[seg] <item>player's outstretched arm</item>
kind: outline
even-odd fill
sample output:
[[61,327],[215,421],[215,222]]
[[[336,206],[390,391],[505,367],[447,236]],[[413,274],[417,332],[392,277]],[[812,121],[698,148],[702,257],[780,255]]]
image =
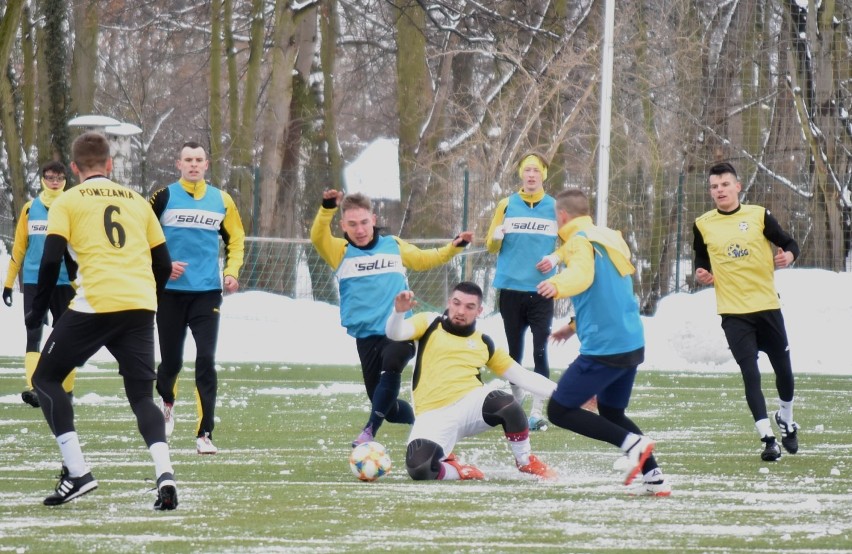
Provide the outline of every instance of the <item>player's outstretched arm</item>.
[[322,203],[312,224],[310,232],[310,239],[317,252],[332,269],[338,268],[344,256],[347,243],[345,239],[333,237],[331,229],[331,222],[337,210],[339,201],[344,197],[342,191],[330,190],[325,190],[322,195]]
[[402,341],[411,339],[415,333],[415,328],[413,324],[405,318],[405,314],[412,309],[417,304],[412,291],[406,290],[397,294],[394,300],[394,307],[385,325],[386,336],[392,340]]
[[473,239],[473,232],[469,231],[464,231],[456,236],[451,242],[440,248],[436,248],[422,249],[398,237],[394,237],[400,249],[400,254],[402,262],[405,267],[414,271],[423,271],[435,268],[448,262],[456,255],[460,253]]
[[454,238],[452,242],[453,246],[460,247],[466,247],[467,245],[472,243],[474,239],[474,235],[473,231],[463,231]]
[[532,371],[527,370],[515,362],[503,373],[502,377],[519,386],[525,390],[535,395],[546,399],[550,397],[556,388],[557,384],[549,379]]

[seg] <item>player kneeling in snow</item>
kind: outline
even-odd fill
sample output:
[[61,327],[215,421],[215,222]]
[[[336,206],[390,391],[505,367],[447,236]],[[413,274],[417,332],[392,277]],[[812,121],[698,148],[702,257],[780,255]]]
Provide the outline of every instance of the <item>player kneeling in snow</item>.
[[496,348],[490,338],[475,329],[476,318],[482,313],[482,291],[475,283],[461,282],[454,287],[444,314],[420,313],[405,320],[405,315],[416,303],[412,291],[404,291],[395,296],[394,309],[386,324],[386,336],[396,341],[419,340],[412,384],[413,401],[416,418],[410,433],[406,455],[406,469],[414,480],[453,480],[484,479],[483,473],[474,466],[460,463],[453,453],[454,446],[462,438],[475,435],[497,426],[502,426],[519,470],[544,479],[556,479],[556,473],[531,453],[528,422],[523,409],[509,393],[484,386],[480,377],[480,368],[485,366],[498,375],[536,395],[548,398],[557,385],[548,379],[525,369],[514,361],[505,350]]

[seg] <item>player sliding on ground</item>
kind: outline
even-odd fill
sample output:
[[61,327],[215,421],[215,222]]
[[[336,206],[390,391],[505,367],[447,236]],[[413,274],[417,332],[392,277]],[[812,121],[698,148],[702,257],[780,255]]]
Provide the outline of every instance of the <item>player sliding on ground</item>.
[[557,473],[531,453],[528,422],[523,409],[512,394],[482,385],[479,368],[485,366],[498,375],[534,394],[547,398],[555,388],[555,382],[521,367],[503,349],[495,348],[493,340],[475,329],[476,318],[482,313],[482,291],[475,283],[461,282],[454,287],[444,314],[422,312],[406,319],[404,315],[416,305],[412,291],[399,292],[394,301],[394,307],[385,329],[388,338],[399,341],[419,340],[412,389],[416,419],[409,435],[405,467],[414,480],[454,480],[483,479],[484,475],[477,467],[460,463],[453,453],[454,446],[461,439],[478,434],[501,425],[519,470],[546,479],[555,479]]

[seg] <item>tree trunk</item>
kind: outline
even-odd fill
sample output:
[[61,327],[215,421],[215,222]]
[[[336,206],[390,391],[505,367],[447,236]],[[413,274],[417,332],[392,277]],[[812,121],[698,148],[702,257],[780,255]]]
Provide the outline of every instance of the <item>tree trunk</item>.
[[[285,0],[277,0],[275,5],[274,22],[270,60],[271,64],[270,81],[268,85],[267,98],[261,117],[263,124],[261,132],[262,153],[260,163],[260,224],[259,235],[264,236],[292,236],[295,217],[293,206],[294,183],[299,177],[281,172],[288,138],[293,90],[293,74],[297,52],[295,44],[296,24],[293,13],[288,9]],[[292,295],[295,280],[296,264],[290,263],[280,268],[280,288],[276,292]],[[290,244],[283,247],[288,250],[287,259],[297,260],[299,256],[294,256],[295,245]]]
[[[257,108],[259,103],[260,73],[263,56],[264,39],[263,0],[252,0],[249,62],[244,77],[245,86],[239,118],[240,122],[233,131],[231,187],[236,191],[236,202],[243,219],[247,234],[255,234],[253,207],[254,190],[253,147],[255,136]],[[239,84],[234,73],[229,92],[232,98],[239,95]],[[227,53],[231,57],[236,56],[232,49]]]
[[[338,37],[337,0],[327,0],[319,8],[320,44],[320,63],[323,79],[321,98],[322,104],[318,116],[322,124],[320,132],[309,146],[309,161],[308,169],[305,173],[305,184],[302,208],[302,228],[309,229],[320,204],[322,191],[326,188],[337,190],[344,190],[343,173],[344,165],[339,143],[335,115],[335,75],[336,45]],[[337,291],[331,269],[319,256],[314,247],[305,247],[305,253],[314,301],[333,303],[338,302]]]
[[262,153],[260,163],[260,227],[259,232],[261,236],[277,236],[279,228],[285,224],[282,220],[292,218],[292,214],[281,213],[278,203],[278,190],[281,183],[281,170],[287,132],[290,124],[290,113],[293,90],[293,74],[297,51],[293,44],[296,28],[292,12],[287,8],[285,0],[277,0],[275,6],[274,23],[270,61],[271,68],[266,101],[261,117],[263,124],[261,135]]
[[808,251],[804,263],[836,271],[842,269],[844,249],[843,218],[840,202],[839,178],[845,171],[843,148],[838,151],[837,142],[842,140],[842,128],[838,129],[839,112],[835,96],[836,81],[834,71],[834,2],[824,2],[817,13],[804,12],[792,1],[790,5],[790,31],[793,42],[797,45],[795,63],[791,70],[791,84],[803,134],[809,146],[811,157],[811,218],[812,232],[808,238]]
[[323,83],[322,98],[323,106],[322,115],[322,128],[328,152],[329,176],[329,187],[336,190],[343,190],[343,176],[344,164],[339,142],[335,117],[335,76],[336,45],[338,37],[337,6],[337,0],[328,0],[321,5],[319,14],[320,32],[321,41],[320,46],[320,62],[323,75]]
[[20,85],[22,104],[21,138],[24,152],[28,159],[36,144],[36,135],[37,122],[36,111],[37,107],[36,100],[36,80],[37,76],[35,50],[36,42],[36,31],[32,21],[30,9],[27,5],[24,9],[21,25],[21,45],[24,63]]
[[223,177],[223,147],[222,143],[223,131],[222,95],[221,87],[223,55],[222,48],[222,0],[212,0],[211,5],[210,71],[209,98],[210,151],[210,178],[213,183],[221,184]]
[[69,163],[71,140],[68,125],[68,84],[66,79],[68,74],[67,51],[65,44],[64,30],[67,24],[66,2],[62,0],[46,0],[44,4],[45,28],[45,57],[47,64],[48,90],[48,126],[51,132],[52,157],[68,165]]
[[94,100],[97,83],[96,73],[98,58],[98,47],[100,3],[96,0],[78,0],[72,3],[74,31],[74,41],[72,63],[72,68],[70,73],[71,85],[71,113],[78,115],[92,114],[94,109]]
[[0,67],[3,71],[0,75],[0,124],[2,128],[12,194],[12,218],[16,223],[18,215],[27,199],[27,192],[23,153],[20,147],[21,143],[16,114],[16,103],[14,98],[12,82],[8,70],[11,53],[25,3],[25,0],[9,0],[6,5],[6,9],[0,23]]
[[421,130],[423,129],[432,100],[432,86],[426,61],[425,12],[420,5],[404,0],[394,0],[392,4],[397,35],[397,112],[399,116],[399,157],[401,188],[401,198],[404,212],[399,234],[408,235],[414,229],[425,232],[434,227],[434,220],[421,207],[426,198],[429,183],[425,171],[419,171],[417,161]]

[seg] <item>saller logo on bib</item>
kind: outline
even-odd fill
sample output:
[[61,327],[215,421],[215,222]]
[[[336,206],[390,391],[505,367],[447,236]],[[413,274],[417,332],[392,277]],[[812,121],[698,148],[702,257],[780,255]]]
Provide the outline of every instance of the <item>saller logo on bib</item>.
[[399,265],[399,260],[381,259],[375,261],[355,263],[356,271],[369,271],[393,268]]
[[528,230],[543,231],[548,229],[551,225],[548,223],[539,223],[532,221],[527,222],[514,222],[510,225],[512,229],[521,230]]
[[221,224],[224,218],[224,213],[220,213],[210,210],[189,209],[181,208],[168,208],[163,213],[160,218],[161,223],[166,227],[174,227],[218,231]]
[[207,226],[211,226],[218,225],[219,218],[210,217],[202,214],[181,214],[176,217],[175,221],[178,223],[194,223]]

